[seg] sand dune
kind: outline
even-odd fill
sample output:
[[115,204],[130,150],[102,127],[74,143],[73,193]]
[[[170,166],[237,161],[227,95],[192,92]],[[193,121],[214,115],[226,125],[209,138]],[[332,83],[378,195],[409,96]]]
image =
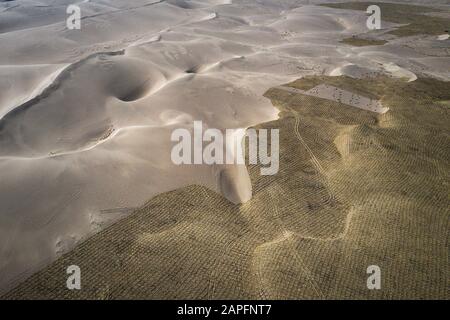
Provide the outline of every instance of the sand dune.
[[[258,165],[248,166],[253,188],[253,199],[242,205],[235,205],[205,187],[191,186],[155,196],[131,215],[91,237],[73,250],[31,277],[3,297],[9,299],[299,299],[447,299],[447,276],[448,191],[445,185],[449,175],[448,147],[442,147],[448,139],[443,132],[448,122],[449,112],[434,99],[450,99],[450,83],[427,78],[420,78],[412,82],[386,77],[380,77],[361,80],[347,77],[308,76],[282,87],[314,87],[317,82],[371,93],[389,108],[389,112],[382,114],[370,112],[321,98],[273,88],[266,93],[280,110],[280,119],[256,126],[266,128],[280,128],[280,171],[278,176],[262,177]],[[366,267],[374,262],[382,268],[384,282],[381,290],[366,290]],[[79,265],[82,271],[82,290],[67,290],[65,268],[73,264]],[[113,213],[127,215],[127,207],[101,211],[105,215]],[[426,92],[428,99],[417,99],[417,92]]]
[[[278,119],[278,111],[263,94],[269,89],[310,74],[347,75],[358,78],[363,70],[384,74],[411,77],[423,74],[449,80],[448,59],[432,59],[412,42],[406,50],[401,39],[394,39],[388,45],[377,47],[352,47],[339,42],[342,38],[366,31],[364,12],[347,11],[311,5],[319,1],[280,0],[245,1],[241,0],[147,1],[92,0],[78,2],[83,12],[82,30],[67,30],[65,8],[73,1],[24,0],[0,3],[0,236],[0,290],[4,290],[74,247],[78,242],[128,214],[155,195],[189,185],[200,184],[220,193],[233,202],[244,202],[252,196],[246,168],[241,167],[175,166],[170,160],[170,135],[174,128],[192,129],[193,120],[200,120],[211,129],[243,128]],[[257,251],[256,260],[267,250],[263,247]],[[428,41],[444,42],[430,36]]]
[[0,118],[3,118],[7,113],[15,108],[41,94],[43,90],[47,88],[55,79],[64,68],[64,66],[48,64],[49,65],[4,65],[0,66],[0,89],[3,93],[0,97]]

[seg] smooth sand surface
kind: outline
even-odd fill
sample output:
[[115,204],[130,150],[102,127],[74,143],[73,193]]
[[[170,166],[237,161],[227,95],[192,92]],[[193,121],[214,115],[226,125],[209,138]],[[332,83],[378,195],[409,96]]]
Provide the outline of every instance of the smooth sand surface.
[[72,1],[24,0],[0,3],[0,290],[7,290],[19,281],[73,248],[77,243],[125,216],[157,194],[194,184],[205,186],[236,201],[246,201],[252,186],[228,181],[246,181],[247,172],[238,167],[224,168],[217,166],[175,166],[170,159],[172,144],[169,137],[175,128],[185,127],[192,130],[193,120],[201,120],[209,128],[242,128],[277,119],[278,111],[263,94],[270,88],[310,74],[330,74],[338,68],[351,76],[354,69],[340,68],[350,64],[387,75],[386,65],[393,64],[413,74],[449,80],[448,58],[435,59],[429,58],[430,43],[446,43],[431,36],[412,41],[405,47],[405,39],[394,39],[384,46],[353,47],[339,42],[344,38],[366,31],[366,13],[314,6],[317,1],[283,0],[244,1],[208,0],[198,1],[104,0],[80,2],[83,17],[81,30],[67,30],[65,9]]

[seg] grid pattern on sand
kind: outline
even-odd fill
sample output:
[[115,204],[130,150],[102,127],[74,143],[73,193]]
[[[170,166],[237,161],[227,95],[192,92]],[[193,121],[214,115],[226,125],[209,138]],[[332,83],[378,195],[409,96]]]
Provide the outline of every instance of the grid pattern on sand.
[[[193,186],[157,196],[133,214],[90,238],[49,266],[31,277],[3,297],[10,299],[38,298],[93,299],[139,298],[172,299],[314,299],[360,299],[401,298],[448,299],[448,221],[449,141],[449,109],[444,102],[450,100],[450,83],[421,78],[411,83],[384,77],[356,81],[347,77],[315,77],[304,78],[288,85],[293,87],[306,88],[322,83],[362,93],[369,92],[391,110],[385,114],[378,114],[318,98],[272,88],[266,94],[280,110],[280,119],[255,128],[280,128],[280,171],[278,175],[262,177],[258,165],[249,166],[254,195],[251,201],[243,205],[233,205],[205,187]],[[80,266],[82,273],[82,290],[66,290],[66,267],[73,264]],[[374,263],[382,269],[382,290],[368,290],[366,268]]]

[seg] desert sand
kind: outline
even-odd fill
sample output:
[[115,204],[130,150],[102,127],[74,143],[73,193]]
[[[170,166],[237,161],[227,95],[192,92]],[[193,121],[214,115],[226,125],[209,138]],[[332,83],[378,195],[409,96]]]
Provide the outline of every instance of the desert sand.
[[[314,5],[327,1],[275,0],[249,1],[239,0],[167,1],[135,0],[130,1],[108,0],[79,1],[83,16],[81,30],[67,30],[65,9],[72,1],[20,0],[0,3],[0,292],[6,292],[86,239],[130,215],[157,195],[196,184],[217,202],[231,203],[247,202],[249,192],[258,195],[258,186],[252,179],[252,185],[238,183],[253,175],[243,167],[228,168],[232,191],[223,192],[222,166],[175,166],[170,159],[171,144],[170,135],[175,128],[185,127],[191,130],[193,121],[201,121],[209,128],[245,128],[281,119],[273,97],[263,95],[270,89],[309,75],[349,76],[355,78],[384,75],[402,82],[406,78],[413,83],[421,76],[447,82],[450,78],[447,40],[439,40],[435,34],[401,37],[386,35],[388,42],[382,45],[354,46],[341,42],[346,38],[367,33],[365,12]],[[257,268],[272,268],[265,259],[258,262],[271,246],[278,246],[291,241],[293,233],[268,232],[267,237],[251,238],[258,251],[254,257]],[[166,230],[152,227],[148,232],[156,232],[162,237],[152,240],[145,235],[138,241],[163,241]],[[245,224],[259,216],[238,210],[243,215],[238,218]],[[385,20],[383,27],[392,30],[401,25]],[[436,11],[448,9],[444,1],[436,1]],[[329,222],[337,228],[342,225],[333,220],[342,218],[342,211]],[[341,232],[332,229],[323,236],[332,238]],[[343,204],[347,213],[359,210]],[[187,221],[175,226],[181,233]],[[172,295],[155,293],[151,297],[167,297]],[[161,220],[172,216],[163,210]],[[158,250],[171,250],[161,243]],[[178,216],[178,207],[168,211]],[[434,293],[438,296],[442,295],[440,286]],[[324,192],[332,187],[324,182]],[[214,230],[207,230],[208,234],[214,237]],[[279,296],[278,291],[268,297]]]
[[303,90],[287,86],[279,86],[278,89],[287,91],[292,93],[306,95],[320,98],[337,102],[345,105],[354,107],[373,112],[380,113],[386,113],[389,109],[384,107],[380,101],[374,100],[355,93],[332,86],[324,84],[321,84],[309,90]]
[[[443,130],[449,119],[448,106],[440,105],[439,98],[450,100],[450,83],[421,78],[413,82],[382,77],[362,81],[343,76],[337,77],[311,76],[286,84],[292,87],[315,87],[316,82],[337,86],[358,88],[361,94],[373,93],[390,110],[383,114],[364,110],[333,101],[276,88],[270,89],[266,94],[280,110],[280,119],[263,124],[257,128],[280,128],[280,173],[276,176],[261,177],[258,166],[248,166],[253,186],[253,199],[242,205],[234,205],[218,194],[202,186],[190,186],[156,196],[134,213],[93,236],[46,268],[31,277],[3,297],[9,299],[340,299],[448,299],[448,183],[449,179],[448,140]],[[67,265],[78,265],[82,271],[82,289],[71,291],[65,287]],[[382,290],[368,290],[366,268],[370,265],[378,265],[382,271]],[[417,99],[417,92],[428,92],[424,99]]]

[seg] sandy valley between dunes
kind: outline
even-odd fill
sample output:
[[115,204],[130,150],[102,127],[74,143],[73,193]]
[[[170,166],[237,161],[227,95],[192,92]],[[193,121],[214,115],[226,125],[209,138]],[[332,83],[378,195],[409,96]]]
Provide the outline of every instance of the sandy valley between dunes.
[[[278,111],[263,94],[270,88],[279,86],[307,75],[348,75],[358,78],[363,74],[376,73],[413,79],[417,75],[448,81],[450,77],[449,57],[430,57],[424,48],[438,46],[441,40],[432,36],[393,39],[383,46],[354,47],[340,42],[343,38],[366,32],[366,13],[313,5],[324,1],[280,0],[245,1],[241,0],[152,0],[95,0],[80,2],[83,17],[81,30],[68,30],[65,23],[68,0],[19,0],[0,4],[0,292],[10,289],[14,284],[72,249],[79,242],[131,213],[155,195],[190,185],[202,185],[220,193],[219,168],[205,165],[177,167],[171,161],[171,132],[178,127],[192,128],[193,120],[202,121],[208,128],[245,128],[277,119]],[[396,25],[387,21],[383,28],[391,28]]]

